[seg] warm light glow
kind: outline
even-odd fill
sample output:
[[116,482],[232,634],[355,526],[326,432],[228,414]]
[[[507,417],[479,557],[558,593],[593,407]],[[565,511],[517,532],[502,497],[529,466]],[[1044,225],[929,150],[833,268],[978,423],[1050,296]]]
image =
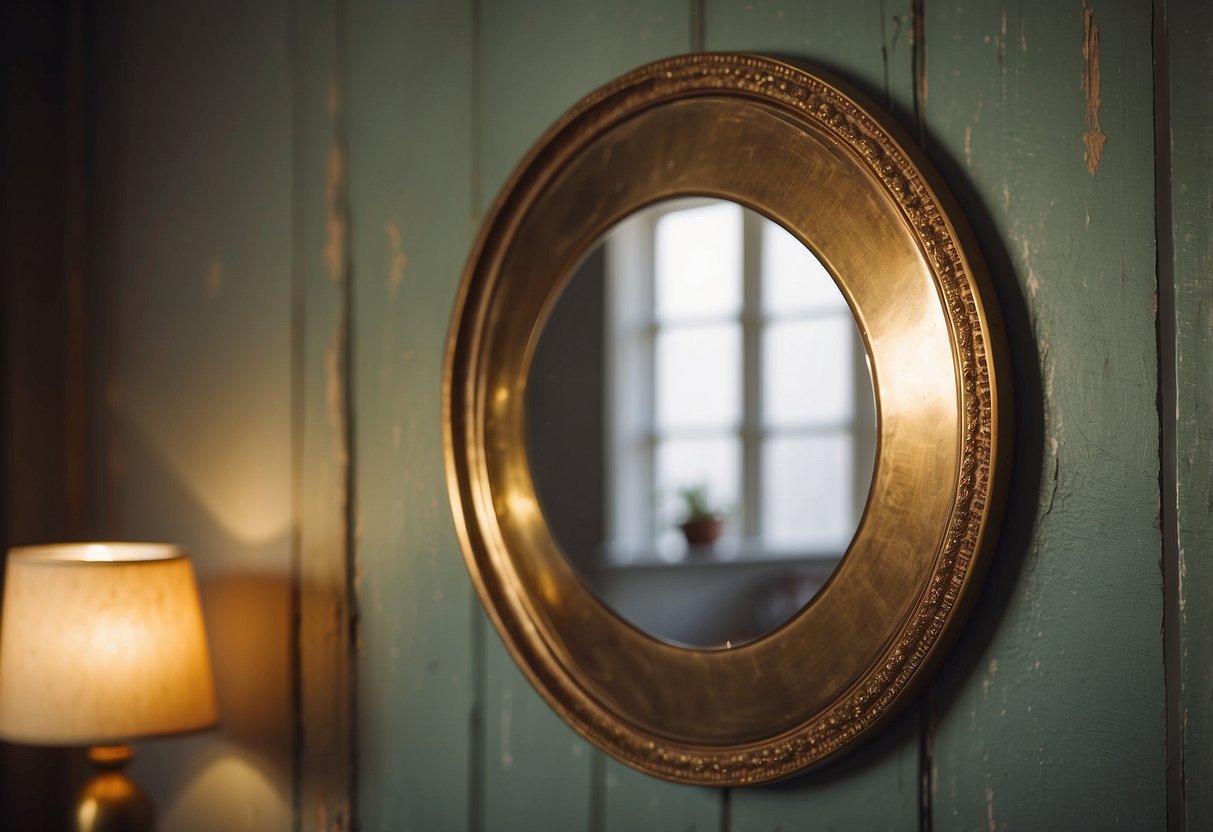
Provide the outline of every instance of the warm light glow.
[[217,718],[211,667],[193,569],[180,548],[157,544],[68,544],[11,549],[6,569],[0,640],[0,737],[13,741],[41,744],[96,745],[213,726]]
[[84,554],[84,559],[91,562],[102,561],[113,561],[113,557],[108,548],[102,544],[90,544],[85,547]]
[[80,829],[89,829],[93,828],[95,823],[98,809],[98,804],[94,801],[86,801],[79,804],[77,808],[77,827]]
[[272,826],[267,821],[277,818],[289,818],[289,801],[284,791],[290,787],[284,782],[277,788],[265,771],[260,770],[249,761],[233,753],[220,756],[198,770],[191,770],[192,775],[181,791],[165,804],[161,815],[163,829],[219,829],[262,828]]
[[[159,394],[128,392],[121,411],[132,427],[132,441],[147,445],[157,462],[164,465],[174,481],[228,536],[241,543],[260,545],[283,539],[289,529],[291,514],[289,479],[290,443],[278,426],[287,414],[278,411],[278,404],[289,399],[289,393],[265,382],[265,378],[277,379],[277,363],[269,368],[266,355],[245,353],[225,356],[207,355],[209,360],[224,368],[222,383],[203,399],[205,408],[186,408],[181,391]],[[231,345],[211,344],[226,350]]]

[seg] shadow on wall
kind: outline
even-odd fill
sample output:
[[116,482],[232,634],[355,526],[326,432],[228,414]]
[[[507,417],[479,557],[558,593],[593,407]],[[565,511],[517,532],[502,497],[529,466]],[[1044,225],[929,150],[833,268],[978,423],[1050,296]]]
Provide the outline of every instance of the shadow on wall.
[[[111,504],[105,528],[108,537],[171,540],[183,544],[190,552],[198,576],[212,655],[220,714],[219,728],[188,737],[168,738],[139,744],[131,775],[149,792],[161,828],[188,830],[290,828],[293,756],[290,519],[290,469],[275,459],[250,460],[247,437],[234,435],[230,449],[212,441],[209,448],[216,457],[191,470],[182,460],[198,459],[197,433],[164,426],[153,439],[112,400],[106,491]],[[258,478],[228,492],[232,477],[224,463],[234,449],[240,452],[232,467]],[[216,507],[241,501],[263,507],[266,516],[251,517],[239,510],[221,511]],[[286,496],[255,494],[277,488]],[[273,532],[263,536],[249,535],[249,529]],[[240,425],[227,425],[232,434],[240,434]],[[244,517],[247,523],[233,524],[232,517]]]

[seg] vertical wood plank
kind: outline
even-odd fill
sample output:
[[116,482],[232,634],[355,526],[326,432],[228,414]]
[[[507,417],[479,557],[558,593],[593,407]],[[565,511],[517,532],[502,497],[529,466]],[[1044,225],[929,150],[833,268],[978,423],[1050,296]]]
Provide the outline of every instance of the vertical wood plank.
[[934,741],[934,829],[1161,828],[1165,821],[1161,576],[1158,523],[1159,477],[1156,365],[1150,5],[1094,0],[1064,5],[1038,0],[1023,3],[927,2],[925,22],[929,100],[924,102],[929,148],[970,214],[1003,301],[1016,371],[1018,442],[1003,537],[975,613],[937,684],[939,712]]
[[893,114],[907,132],[914,132],[913,31],[912,0],[882,0],[875,2],[768,0],[741,4],[718,0],[705,0],[705,47],[710,50],[749,51],[805,62],[807,66],[841,78]]
[[[829,2],[825,3],[765,2],[744,4],[708,2],[705,11],[705,47],[711,50],[749,51],[780,55],[829,72],[854,86],[892,113],[908,133],[915,134],[914,121],[912,41],[913,19],[910,0],[888,0],[882,3]],[[918,827],[920,794],[918,709],[914,704],[863,748],[848,757],[785,783],[769,787],[736,789],[731,797],[731,830],[913,829]]]
[[[621,73],[657,58],[684,52],[690,47],[690,5],[682,0],[647,2],[580,0],[574,2],[485,0],[478,24],[478,128],[479,210],[490,204],[510,172],[541,133],[576,100]],[[628,777],[610,788],[595,773],[592,750],[549,709],[517,670],[492,628],[484,622],[485,666],[483,804],[486,829],[512,829],[538,825],[567,830],[594,828],[635,803]],[[651,829],[675,826],[683,819],[678,803],[659,800],[648,820]]]
[[293,262],[294,438],[296,543],[295,608],[297,730],[294,814],[300,830],[351,829],[354,819],[352,771],[354,765],[352,608],[350,594],[349,478],[350,474],[349,275],[346,120],[346,96],[341,37],[342,9],[334,0],[298,0],[293,12],[291,39],[294,77],[293,148]]
[[455,537],[446,495],[440,414],[441,380],[447,325],[471,236],[472,84],[471,4],[430,0],[408,3],[351,0],[348,7],[350,156],[356,374],[357,586],[361,613],[358,688],[358,805],[361,828],[368,830],[465,830],[475,803],[469,754],[476,687],[473,664],[472,592]]
[[490,205],[507,177],[536,139],[569,107],[586,94],[624,72],[657,59],[689,51],[691,35],[690,4],[684,0],[641,2],[634,0],[483,0],[479,24],[479,156],[481,211]]
[[90,419],[97,419],[105,443],[94,450],[100,475],[89,498],[107,509],[98,533],[110,538],[178,541],[189,549],[199,576],[222,720],[216,731],[140,744],[131,773],[150,793],[160,828],[179,830],[285,830],[291,827],[293,701],[291,691],[292,464],[291,451],[291,90],[287,2],[166,5],[133,0],[95,6],[100,32],[94,82],[106,127],[96,162],[103,187],[94,188],[95,267],[104,277],[99,348],[107,359]]
[[553,713],[539,697],[510,658],[490,624],[481,624],[490,630],[486,637],[483,715],[482,806],[482,830],[526,829],[539,826],[571,831],[592,829],[592,748]]
[[[1171,716],[1182,721],[1183,819],[1188,830],[1207,828],[1213,821],[1213,623],[1213,574],[1208,555],[1213,551],[1213,515],[1209,508],[1213,493],[1208,447],[1213,446],[1213,363],[1209,358],[1213,343],[1213,157],[1213,105],[1207,82],[1213,74],[1213,8],[1206,3],[1166,2],[1170,89],[1172,231],[1175,331],[1175,446],[1176,464],[1178,600],[1181,621],[1182,713]],[[1172,418],[1171,402],[1163,401],[1163,418]]]
[[632,832],[645,829],[676,829],[682,832],[716,832],[720,829],[722,793],[720,789],[672,784],[639,772],[596,751],[603,765],[604,793],[601,802],[603,817],[593,828],[609,832]]

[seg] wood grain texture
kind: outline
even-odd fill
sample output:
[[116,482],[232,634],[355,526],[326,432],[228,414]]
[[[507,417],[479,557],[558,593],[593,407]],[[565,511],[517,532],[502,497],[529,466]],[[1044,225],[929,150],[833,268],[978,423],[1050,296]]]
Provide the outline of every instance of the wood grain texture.
[[470,4],[438,2],[391,3],[360,0],[348,3],[350,172],[354,277],[357,540],[357,587],[361,616],[359,647],[359,808],[361,829],[466,829],[474,801],[469,753],[476,691],[472,642],[472,592],[455,537],[446,492],[440,417],[441,378],[447,323],[472,232],[471,159],[472,28]]
[[[705,47],[710,50],[749,51],[776,55],[833,73],[890,111],[908,133],[914,132],[912,36],[913,26],[911,3],[907,2],[865,3],[843,2],[815,3],[771,2],[744,4],[709,2],[705,8]],[[918,826],[920,790],[918,718],[913,706],[857,754],[773,787],[735,790],[731,798],[732,830],[912,829]],[[864,800],[863,794],[880,794],[880,800]]]
[[339,4],[326,0],[305,0],[295,6],[290,35],[294,52],[294,289],[295,407],[294,420],[297,551],[295,621],[298,656],[295,816],[301,830],[345,830],[353,827],[354,705],[354,653],[350,625],[355,614],[350,595],[350,542],[348,512],[350,501],[350,393],[349,350],[348,152],[345,133],[346,109]]
[[[676,0],[657,2],[615,2],[535,0],[524,2],[497,0],[481,3],[477,43],[478,66],[477,139],[480,210],[485,210],[529,147],[568,107],[597,87],[631,68],[658,58],[687,51],[690,41],[690,10],[687,3]],[[611,817],[613,804],[627,805],[635,802],[626,785],[607,790],[591,764],[593,750],[551,711],[513,664],[497,636],[485,622],[485,672],[483,816],[487,829],[520,829],[538,825],[555,829],[593,829],[601,819],[593,815],[592,803]],[[668,811],[648,815],[652,828],[675,827],[683,817],[678,806],[659,801]]]
[[[1189,830],[1208,828],[1213,821],[1213,612],[1213,571],[1208,556],[1213,550],[1213,483],[1209,463],[1209,448],[1213,446],[1213,361],[1209,361],[1213,344],[1213,206],[1213,103],[1207,85],[1213,73],[1213,8],[1207,4],[1174,2],[1166,4],[1170,62],[1170,104],[1175,333],[1175,441],[1177,492],[1178,572],[1182,668],[1182,715],[1183,736],[1184,818]],[[1173,415],[1164,409],[1164,419]]]
[[[930,151],[959,194],[988,259],[1006,313],[1015,368],[1018,442],[1007,520],[987,585],[966,632],[935,686],[939,708],[934,747],[933,829],[1161,828],[1165,821],[1161,557],[1156,367],[1150,9],[1144,3],[1087,2],[1063,6],[1043,1],[1012,4],[926,3],[927,99],[924,109]],[[1086,135],[1096,122],[1106,138],[1098,164],[1092,164]]]

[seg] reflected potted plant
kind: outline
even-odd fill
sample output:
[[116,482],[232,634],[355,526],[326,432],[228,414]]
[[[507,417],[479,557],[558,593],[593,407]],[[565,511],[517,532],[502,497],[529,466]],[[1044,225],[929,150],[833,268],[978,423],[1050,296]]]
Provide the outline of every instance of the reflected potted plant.
[[679,493],[684,505],[684,521],[679,525],[690,547],[708,546],[715,542],[723,533],[724,517],[723,512],[713,507],[708,499],[707,488],[704,484],[682,488]]

